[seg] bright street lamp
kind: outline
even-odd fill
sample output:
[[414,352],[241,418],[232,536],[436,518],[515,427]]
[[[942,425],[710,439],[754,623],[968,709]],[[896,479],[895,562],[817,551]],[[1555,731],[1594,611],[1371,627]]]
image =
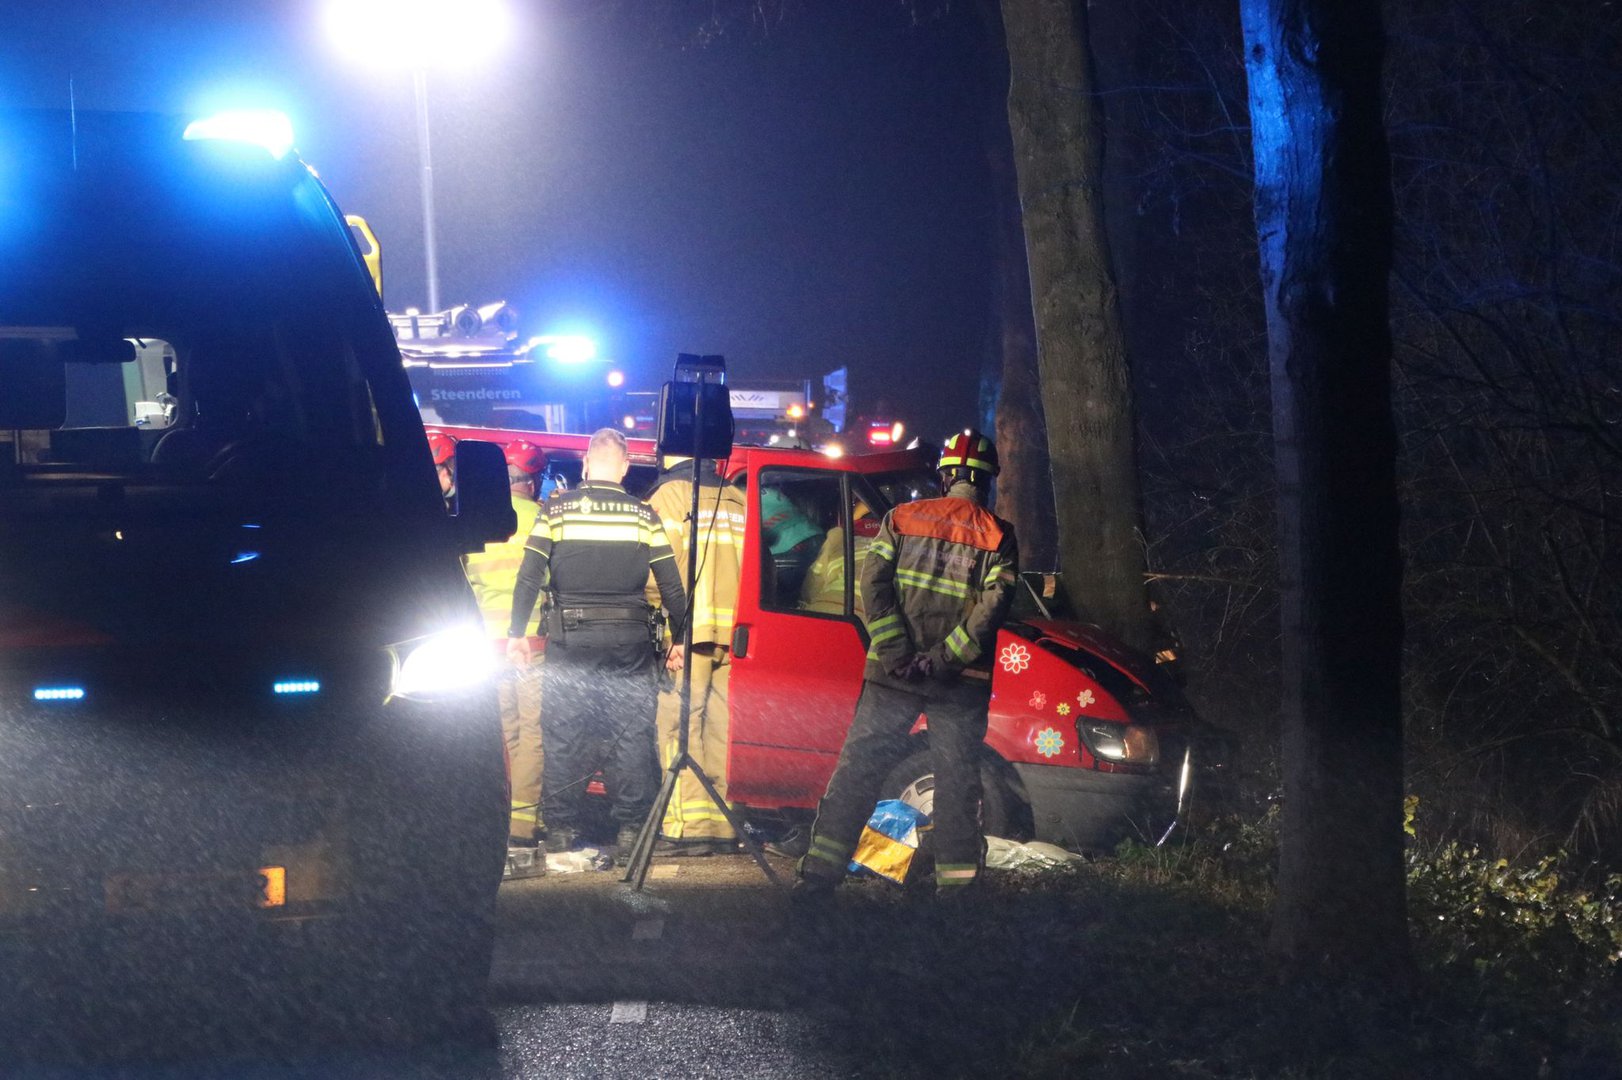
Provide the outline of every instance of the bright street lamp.
[[333,41],[361,63],[388,70],[410,69],[413,79],[420,165],[428,310],[440,312],[427,78],[429,69],[445,71],[471,68],[490,57],[509,34],[510,13],[504,0],[331,0],[326,13],[327,30]]

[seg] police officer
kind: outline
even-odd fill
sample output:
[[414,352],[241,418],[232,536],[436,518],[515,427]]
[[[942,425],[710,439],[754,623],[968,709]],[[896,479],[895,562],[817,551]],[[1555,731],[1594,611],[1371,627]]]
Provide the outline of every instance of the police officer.
[[[526,440],[515,440],[505,446],[511,501],[518,527],[507,541],[487,544],[483,551],[466,557],[466,571],[483,615],[487,633],[505,648],[517,576],[540,510],[541,475],[546,463],[545,451]],[[542,822],[539,815],[543,762],[541,730],[542,654],[536,653],[526,664],[507,667],[497,682],[503,732],[506,740],[511,794],[509,845],[533,847]],[[526,627],[527,634],[538,630]]]
[[[660,517],[689,594],[692,623],[692,679],[689,718],[689,752],[725,799],[729,730],[728,698],[731,639],[741,575],[746,506],[741,490],[724,482],[712,466],[699,473],[699,507],[696,527],[690,527],[695,466],[691,458],[666,456],[659,482],[647,500]],[[735,849],[736,838],[730,825],[691,772],[681,772],[661,827],[664,840],[655,848],[655,855],[703,856]],[[681,709],[680,668],[675,680],[660,692],[656,721],[663,762],[667,767],[677,748]],[[697,537],[700,573],[696,585],[686,581],[689,544]]]
[[[509,627],[508,655],[516,664],[528,663],[530,651],[525,629],[540,592],[548,590],[552,605],[545,624],[548,654],[543,677],[543,815],[547,824],[547,851],[566,851],[575,844],[587,782],[598,765],[591,750],[600,740],[609,742],[608,759],[602,766],[611,796],[619,860],[624,863],[654,800],[658,775],[654,721],[657,686],[657,656],[644,589],[651,570],[678,641],[687,603],[674,556],[657,513],[621,487],[629,466],[628,446],[621,432],[606,427],[591,435],[580,487],[547,500],[529,538],[517,579]],[[668,660],[672,666],[682,663],[682,649],[674,647]]]
[[936,894],[959,897],[979,880],[984,846],[977,818],[980,791],[978,755],[987,727],[992,650],[998,628],[1007,617],[1016,578],[1017,550],[1012,526],[983,507],[998,462],[991,440],[971,430],[953,437],[944,447],[938,466],[944,496],[900,505],[886,515],[862,565],[860,583],[870,641],[862,693],[835,770],[818,810],[807,855],[800,862],[796,899],[811,900],[828,895],[842,879],[885,776],[911,749],[909,733],[921,712],[926,715],[936,780],[933,821]]

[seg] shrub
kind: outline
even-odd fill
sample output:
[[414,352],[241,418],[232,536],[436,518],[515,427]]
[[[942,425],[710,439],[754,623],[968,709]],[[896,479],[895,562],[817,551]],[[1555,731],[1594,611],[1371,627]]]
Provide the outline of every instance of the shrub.
[[1499,993],[1557,996],[1564,1003],[1593,998],[1614,989],[1622,956],[1622,875],[1612,874],[1588,888],[1566,869],[1563,851],[1521,866],[1482,857],[1477,849],[1450,842],[1432,850],[1411,846],[1408,863],[1408,900],[1416,948],[1425,965],[1441,971],[1468,972]]

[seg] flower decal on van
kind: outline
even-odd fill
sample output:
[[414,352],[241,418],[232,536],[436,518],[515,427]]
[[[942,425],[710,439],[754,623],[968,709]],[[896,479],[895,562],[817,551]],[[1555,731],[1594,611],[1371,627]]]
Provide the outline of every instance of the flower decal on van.
[[1063,750],[1064,742],[1062,734],[1053,727],[1048,727],[1037,733],[1035,744],[1037,752],[1045,758],[1051,758],[1056,756]]
[[1056,712],[1061,716],[1068,716],[1071,711],[1071,706],[1066,702],[1061,702],[1056,707]]
[[1031,659],[1029,650],[1025,645],[1016,643],[1004,647],[1000,654],[999,661],[1003,670],[1016,674],[1025,670],[1029,665]]
[[1035,709],[1040,709],[1044,708],[1047,702],[1047,698],[1045,694],[1040,691],[1036,691],[1029,700],[1029,706]]
[[1091,689],[1082,689],[1077,696],[1077,701],[1080,708],[1084,709],[1095,703],[1095,695]]

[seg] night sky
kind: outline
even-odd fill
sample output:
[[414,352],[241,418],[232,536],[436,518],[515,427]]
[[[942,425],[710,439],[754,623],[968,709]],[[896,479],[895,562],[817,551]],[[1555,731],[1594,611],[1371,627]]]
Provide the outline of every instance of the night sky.
[[[857,406],[882,394],[913,422],[939,432],[971,420],[992,308],[987,248],[991,208],[981,130],[984,48],[968,5],[913,27],[899,4],[862,0],[806,5],[766,34],[744,28],[702,48],[666,15],[656,26],[625,12],[657,9],[663,0],[638,0],[614,13],[598,2],[515,2],[515,33],[486,68],[430,80],[443,301],[510,299],[522,306],[525,332],[590,332],[642,387],[664,379],[678,350],[726,353],[735,378],[813,376],[848,363]],[[79,107],[201,112],[221,107],[270,104],[292,115],[302,155],[316,166],[344,209],[367,216],[384,243],[386,296],[392,310],[424,302],[416,144],[409,74],[380,74],[341,54],[323,30],[321,2],[157,0],[121,5],[68,0],[8,12],[0,42],[0,100],[18,106],[65,106],[70,73]]]

